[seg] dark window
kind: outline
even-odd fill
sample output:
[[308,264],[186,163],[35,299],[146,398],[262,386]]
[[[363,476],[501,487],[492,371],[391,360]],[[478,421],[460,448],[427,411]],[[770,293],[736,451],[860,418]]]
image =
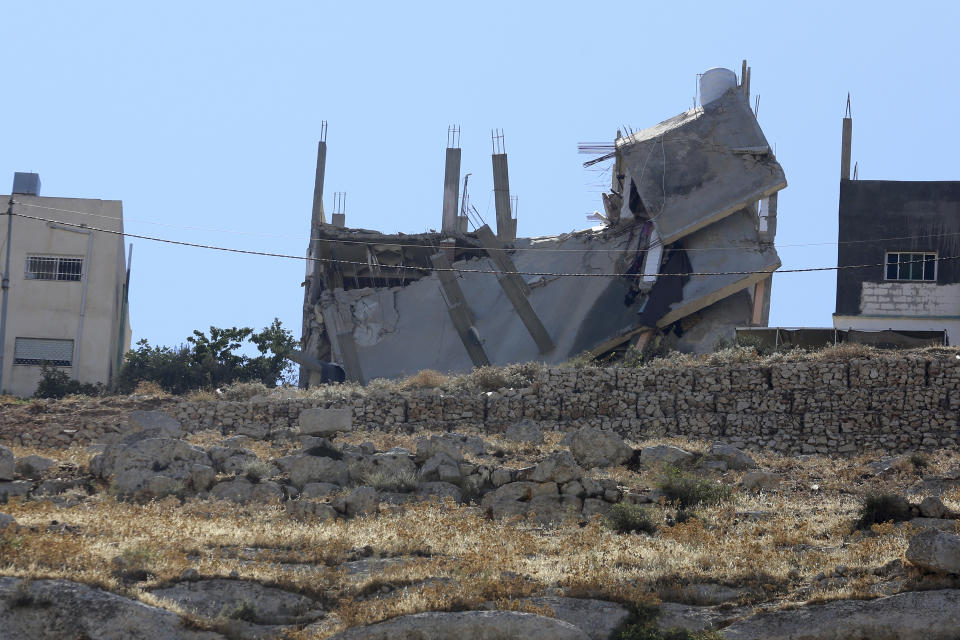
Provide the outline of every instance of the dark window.
[[83,258],[78,258],[48,256],[28,256],[25,275],[25,279],[38,280],[78,281],[82,280]]
[[936,271],[937,257],[935,253],[893,252],[887,252],[885,280],[903,280],[936,281]]

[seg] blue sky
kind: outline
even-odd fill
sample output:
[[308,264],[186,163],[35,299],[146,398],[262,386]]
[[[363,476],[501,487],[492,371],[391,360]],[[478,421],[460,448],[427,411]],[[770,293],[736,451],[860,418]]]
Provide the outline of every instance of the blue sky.
[[[317,139],[322,119],[329,122],[325,206],[331,211],[333,191],[347,192],[347,225],[386,231],[420,232],[440,226],[446,126],[462,126],[463,172],[471,172],[471,200],[488,221],[493,218],[490,129],[503,128],[509,157],[511,192],[519,197],[519,235],[555,234],[589,226],[584,215],[598,209],[606,176],[583,169],[576,142],[611,140],[621,124],[643,129],[692,106],[697,73],[717,65],[739,70],[743,57],[752,67],[752,92],[760,95],[759,121],[786,171],[789,187],[780,194],[777,244],[785,269],[835,265],[841,120],[847,93],[851,91],[854,121],[853,154],[861,179],[960,180],[957,69],[958,6],[954,3],[755,3],[582,3],[176,2],[2,2],[3,143],[0,147],[0,179],[11,181],[14,171],[38,171],[43,195],[123,200],[127,232],[302,256],[307,246]],[[134,240],[131,311],[134,339],[177,345],[194,329],[215,326],[266,326],[275,316],[300,337],[303,262],[232,255]],[[835,273],[776,275],[770,323],[782,326],[830,326],[835,300]]]

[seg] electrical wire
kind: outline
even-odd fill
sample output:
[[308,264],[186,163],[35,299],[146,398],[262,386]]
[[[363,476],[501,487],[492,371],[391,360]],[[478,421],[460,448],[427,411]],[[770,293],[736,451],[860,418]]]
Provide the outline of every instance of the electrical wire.
[[[426,268],[418,266],[393,265],[383,268],[423,271],[504,275],[512,274],[533,276],[556,277],[605,277],[610,278],[677,277],[739,275],[801,273],[867,268],[886,267],[886,263],[851,265],[789,269],[710,272],[621,274],[615,273],[568,273],[525,271],[507,271],[492,269],[446,268]],[[73,227],[115,235],[175,245],[241,254],[335,264],[343,264],[370,267],[368,261],[355,261],[294,255],[209,245],[149,236],[93,227],[77,223],[55,220],[13,212],[6,214],[26,219]],[[936,257],[936,262],[960,259],[960,256]],[[897,263],[901,265],[930,262],[930,260],[916,260]]]
[[[318,237],[310,238],[281,234],[271,234],[224,229],[197,227],[156,222],[132,218],[121,218],[88,212],[50,207],[42,205],[14,201],[15,205],[88,216],[142,223],[177,229],[244,235],[250,236],[323,242],[334,244],[379,245],[408,248],[422,248],[426,245],[397,242],[386,240],[353,240]],[[943,233],[855,240],[806,243],[776,243],[775,248],[794,248],[889,242],[896,241],[955,237],[960,236],[960,232]],[[523,252],[568,252],[591,253],[602,252],[621,253],[622,249],[596,248],[582,248],[511,247],[508,251]],[[684,251],[739,251],[756,247],[756,244],[738,245],[733,244],[720,247],[701,247],[685,248]],[[473,246],[469,247],[457,246],[458,251],[485,251],[504,248],[496,247]],[[536,237],[530,240],[540,239]]]

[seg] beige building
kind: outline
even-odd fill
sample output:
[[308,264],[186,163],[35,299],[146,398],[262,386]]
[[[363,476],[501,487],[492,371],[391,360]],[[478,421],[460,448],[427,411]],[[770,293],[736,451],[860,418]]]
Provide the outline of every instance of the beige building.
[[[14,180],[12,216],[0,215],[0,271],[9,262],[9,284],[3,347],[1,392],[30,397],[35,392],[43,363],[61,367],[74,379],[88,383],[109,383],[116,374],[131,340],[127,301],[129,274],[124,253],[123,235],[93,230],[93,228],[123,233],[122,205],[120,201],[48,197],[39,197],[39,177],[35,174],[17,173]],[[6,213],[12,196],[1,196],[0,212]],[[8,243],[8,228],[12,229]]]

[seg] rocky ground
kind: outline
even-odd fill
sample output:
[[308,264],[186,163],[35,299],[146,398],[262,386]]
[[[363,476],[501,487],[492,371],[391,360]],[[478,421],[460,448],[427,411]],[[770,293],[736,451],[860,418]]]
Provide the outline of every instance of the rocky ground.
[[[664,637],[787,638],[956,638],[960,633],[960,541],[956,528],[960,499],[960,455],[952,451],[888,458],[872,452],[852,458],[811,455],[796,457],[742,451],[719,442],[669,441],[625,442],[610,432],[587,428],[562,433],[525,420],[496,435],[473,433],[399,433],[354,429],[349,410],[311,409],[300,414],[298,428],[249,427],[188,433],[164,412],[115,403],[104,408],[105,419],[121,420],[124,426],[90,447],[0,447],[0,619],[4,637],[19,638],[507,638],[631,639]],[[889,493],[876,518],[855,527],[868,495]],[[669,629],[687,629],[687,636],[668,636]],[[887,509],[898,522],[883,522]]]

